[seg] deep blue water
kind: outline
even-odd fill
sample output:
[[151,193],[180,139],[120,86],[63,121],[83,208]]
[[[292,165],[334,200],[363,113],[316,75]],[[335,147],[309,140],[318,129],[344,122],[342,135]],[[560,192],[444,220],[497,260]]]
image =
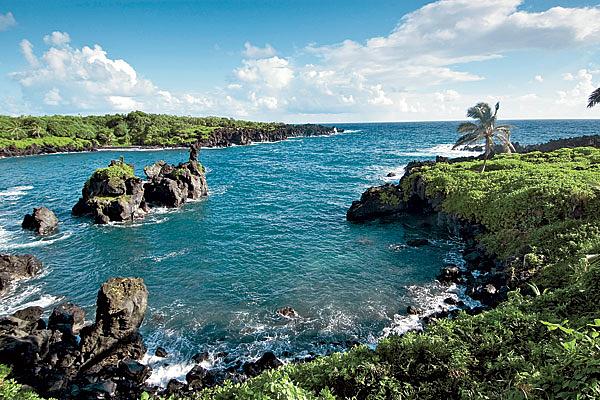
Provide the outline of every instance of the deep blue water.
[[[460,243],[441,232],[423,231],[415,221],[388,223],[351,224],[345,221],[345,212],[367,187],[393,180],[384,176],[392,170],[400,174],[408,160],[465,153],[448,151],[455,137],[456,122],[430,123],[360,124],[340,125],[348,132],[328,137],[302,138],[277,143],[201,151],[201,160],[207,168],[210,197],[177,210],[156,210],[144,220],[130,225],[94,226],[89,220],[71,217],[70,209],[78,199],[82,185],[93,170],[122,155],[142,174],[142,167],[159,159],[174,163],[188,159],[184,150],[60,154],[0,160],[0,252],[36,254],[47,266],[43,276],[20,284],[15,292],[0,302],[0,314],[6,314],[26,304],[40,304],[48,308],[67,299],[85,306],[92,320],[98,286],[110,276],[143,276],[150,292],[149,309],[142,331],[151,352],[160,344],[172,353],[168,360],[151,359],[157,371],[152,380],[180,377],[190,366],[185,363],[195,353],[207,350],[212,355],[209,365],[221,366],[271,350],[285,358],[287,350],[295,356],[341,348],[338,344],[350,339],[372,344],[389,332],[400,331],[415,321],[403,315],[407,305],[416,304],[432,309],[448,294],[432,282],[443,262],[459,258]],[[600,121],[515,121],[514,140],[531,144],[555,138],[600,133]],[[39,204],[53,209],[61,221],[60,232],[43,240],[19,229],[23,215]],[[434,245],[414,249],[398,246],[413,237],[430,237]],[[293,306],[303,318],[289,321],[274,314],[281,306]],[[217,357],[218,352],[229,352],[229,357]],[[164,368],[157,367],[164,361],[172,365]]]

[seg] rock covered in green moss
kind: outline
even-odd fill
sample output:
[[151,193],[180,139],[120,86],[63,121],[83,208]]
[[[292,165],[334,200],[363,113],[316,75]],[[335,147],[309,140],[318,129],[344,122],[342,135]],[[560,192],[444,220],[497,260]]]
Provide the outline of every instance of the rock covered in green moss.
[[131,221],[144,215],[147,211],[144,199],[143,181],[135,176],[133,166],[121,160],[112,160],[108,167],[96,170],[84,185],[82,196],[72,210],[74,215],[91,215],[96,223],[105,224],[112,221],[121,222]]

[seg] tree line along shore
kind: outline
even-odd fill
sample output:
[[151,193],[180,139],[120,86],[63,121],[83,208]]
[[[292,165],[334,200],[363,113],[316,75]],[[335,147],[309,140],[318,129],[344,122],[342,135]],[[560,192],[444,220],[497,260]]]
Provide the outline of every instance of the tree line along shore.
[[183,147],[198,142],[205,147],[225,147],[231,145],[244,145],[253,142],[285,140],[290,137],[324,135],[333,133],[335,128],[312,124],[294,125],[275,122],[255,122],[219,117],[191,117],[160,114],[150,114],[138,111],[125,114],[74,116],[63,115],[43,116],[22,116],[18,117],[0,116],[0,156],[5,157],[59,152],[88,151],[103,147],[127,147],[131,146],[150,147]]

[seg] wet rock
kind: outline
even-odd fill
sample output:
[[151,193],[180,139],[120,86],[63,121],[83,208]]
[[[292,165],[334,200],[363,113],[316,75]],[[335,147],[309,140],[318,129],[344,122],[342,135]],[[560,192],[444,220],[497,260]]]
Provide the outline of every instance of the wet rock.
[[116,392],[117,388],[117,384],[111,380],[105,380],[83,386],[80,390],[74,393],[76,395],[73,397],[87,400],[98,399],[109,399],[113,398]]
[[163,358],[168,356],[168,353],[166,349],[162,347],[159,346],[155,351],[155,356]]
[[218,382],[218,378],[216,373],[208,370],[199,365],[195,365],[186,375],[186,379],[188,386],[192,389],[198,389],[204,387],[209,387],[213,386]]
[[394,172],[390,172],[385,176],[388,177],[394,177],[398,175]]
[[12,314],[13,317],[26,321],[31,322],[37,322],[41,317],[43,313],[43,308],[36,306],[31,306],[26,308],[19,310]]
[[94,363],[95,369],[127,357],[138,360],[146,351],[141,337],[137,331],[143,320],[147,306],[148,291],[141,278],[111,278],[101,286],[97,300],[96,321],[93,325],[84,327],[81,331],[81,349],[86,359],[90,360],[88,364]]
[[404,195],[399,185],[386,184],[386,185],[370,188],[362,194],[361,199],[352,203],[352,207],[347,211],[346,220],[355,222],[366,221],[384,216],[395,214],[406,210],[407,206],[403,199]]
[[442,268],[440,272],[437,277],[437,280],[442,283],[459,283],[461,279],[462,273],[459,267],[453,264],[451,264]]
[[12,255],[0,254],[0,295],[9,287],[11,283],[18,280],[35,276],[42,270],[42,264],[38,259],[31,255]]
[[198,364],[208,360],[209,358],[209,353],[207,352],[200,352],[202,353],[198,353],[193,356],[192,359],[195,363],[199,363]]
[[277,309],[277,314],[290,319],[298,318],[301,316],[291,307],[288,306]]
[[265,352],[257,361],[253,362],[246,362],[242,368],[244,373],[249,376],[255,376],[266,370],[267,370],[276,368],[284,364],[271,352]]
[[146,167],[144,170],[149,180],[144,187],[146,200],[150,205],[173,208],[178,207],[190,199],[198,199],[208,195],[208,190],[204,170],[201,164],[194,160],[188,162],[179,164],[178,166],[171,165],[161,161]]
[[406,312],[410,315],[419,315],[423,313],[423,310],[417,307],[413,306],[408,306]]
[[184,389],[186,386],[186,384],[175,379],[171,379],[168,383],[166,389],[166,395],[168,396],[181,394]]
[[127,379],[133,382],[138,385],[140,385],[150,377],[152,369],[148,366],[140,363],[140,362],[128,358],[121,361],[119,365],[119,372]]
[[409,246],[414,247],[420,247],[425,246],[430,244],[429,240],[422,238],[418,238],[420,239],[413,239],[407,240],[406,244]]
[[458,300],[452,297],[447,297],[449,298],[444,299],[444,303],[448,305],[456,305],[458,304]]
[[69,335],[77,335],[85,323],[85,311],[80,307],[71,303],[64,303],[55,308],[49,318],[48,323],[48,329],[52,330],[56,330]]
[[40,235],[46,235],[51,233],[57,229],[58,225],[58,220],[56,216],[52,211],[45,207],[41,207],[37,208],[34,208],[32,214],[26,214],[24,218],[21,226],[25,229],[31,230],[35,232]]
[[82,190],[82,196],[72,210],[73,214],[77,216],[88,215],[92,217],[97,224],[106,224],[112,221],[119,222],[127,222],[143,216],[146,212],[144,201],[144,190],[142,180],[134,175],[132,165],[126,163],[122,160],[112,160],[108,167],[96,170],[85,184]]
[[495,286],[491,284],[487,284],[474,287],[469,290],[469,295],[474,299],[479,301],[483,304],[487,306],[495,306],[500,302],[501,298],[501,294],[499,290]]

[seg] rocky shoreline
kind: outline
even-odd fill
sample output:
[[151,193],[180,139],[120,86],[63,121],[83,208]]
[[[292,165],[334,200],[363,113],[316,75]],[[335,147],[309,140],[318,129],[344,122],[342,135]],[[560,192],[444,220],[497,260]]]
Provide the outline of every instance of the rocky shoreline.
[[[254,143],[275,142],[297,137],[328,136],[336,132],[343,132],[343,129],[312,124],[286,125],[272,130],[243,128],[219,128],[209,134],[207,138],[198,139],[197,143],[203,147],[228,147],[236,145],[248,145]],[[142,144],[123,147],[117,146],[99,146],[95,144],[81,147],[76,147],[71,145],[62,147],[33,145],[24,149],[19,149],[13,146],[5,148],[0,148],[0,158],[15,157],[47,154],[94,151],[103,150],[146,149],[154,149],[158,150],[188,148],[184,143],[171,146],[146,146]]]

